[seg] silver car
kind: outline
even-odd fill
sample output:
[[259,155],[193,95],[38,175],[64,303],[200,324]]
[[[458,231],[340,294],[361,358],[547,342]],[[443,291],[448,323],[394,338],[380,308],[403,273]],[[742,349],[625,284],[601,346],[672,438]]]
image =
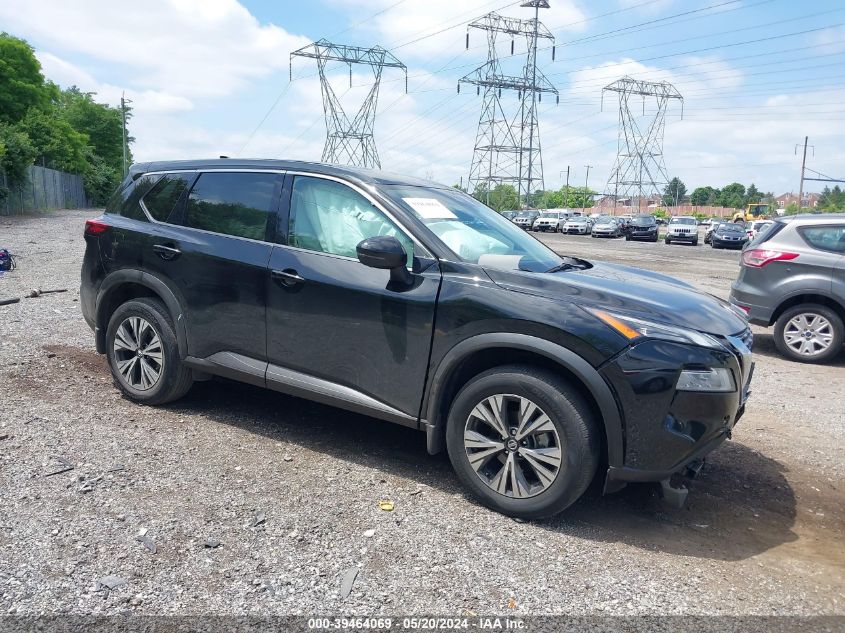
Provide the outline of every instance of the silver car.
[[613,238],[620,237],[622,234],[621,226],[617,219],[610,216],[600,216],[595,222],[591,232],[591,237],[608,237]]
[[733,285],[730,297],[731,303],[745,311],[752,323],[768,327],[774,325],[774,341],[777,348],[784,356],[796,361],[817,363],[830,360],[841,351],[845,340],[845,214],[826,214],[777,218],[743,250],[739,276]]
[[591,219],[580,216],[577,216],[568,218],[562,228],[564,233],[586,235],[591,233],[592,225]]
[[693,216],[677,216],[672,217],[668,225],[666,234],[664,239],[667,245],[672,243],[681,241],[690,243],[694,246],[698,246],[698,221]]

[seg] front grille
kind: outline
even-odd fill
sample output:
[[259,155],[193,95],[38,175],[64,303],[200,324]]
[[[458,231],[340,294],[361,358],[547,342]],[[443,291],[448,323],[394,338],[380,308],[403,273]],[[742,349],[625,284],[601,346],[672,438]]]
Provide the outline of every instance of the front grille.
[[753,350],[753,334],[750,328],[746,328],[746,330],[737,337],[746,345],[749,350]]

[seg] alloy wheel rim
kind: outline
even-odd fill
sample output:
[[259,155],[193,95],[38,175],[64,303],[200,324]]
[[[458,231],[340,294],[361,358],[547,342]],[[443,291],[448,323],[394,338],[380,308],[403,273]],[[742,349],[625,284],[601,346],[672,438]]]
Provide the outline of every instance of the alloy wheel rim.
[[525,397],[509,394],[498,394],[487,397],[477,404],[469,415],[464,427],[464,446],[469,463],[480,479],[492,490],[506,497],[521,499],[535,496],[547,490],[556,480],[560,473],[562,462],[562,449],[560,437],[554,424],[549,417],[538,405]]
[[123,382],[134,389],[141,391],[150,390],[158,384],[164,367],[164,358],[160,335],[152,325],[142,317],[132,316],[121,322],[116,331],[113,346],[114,358],[117,370]]
[[783,336],[785,343],[795,352],[801,356],[808,357],[818,356],[828,350],[832,344],[834,335],[832,324],[824,316],[813,313],[803,313],[795,316],[786,325]]

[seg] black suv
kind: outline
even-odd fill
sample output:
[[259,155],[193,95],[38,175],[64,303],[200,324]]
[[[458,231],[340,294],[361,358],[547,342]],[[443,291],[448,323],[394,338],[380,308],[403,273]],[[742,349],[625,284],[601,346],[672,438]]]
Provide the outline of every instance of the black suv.
[[154,406],[182,397],[194,381],[223,376],[424,430],[430,454],[446,449],[460,479],[482,502],[507,514],[531,518],[553,515],[577,500],[601,466],[606,493],[633,481],[667,481],[723,442],[744,410],[752,368],[750,332],[742,312],[675,279],[641,270],[558,255],[489,208],[460,191],[434,183],[351,168],[299,162],[226,160],[136,164],[101,216],[86,223],[81,299],[84,316],[95,332],[96,349],[107,356],[117,387],[133,401]]

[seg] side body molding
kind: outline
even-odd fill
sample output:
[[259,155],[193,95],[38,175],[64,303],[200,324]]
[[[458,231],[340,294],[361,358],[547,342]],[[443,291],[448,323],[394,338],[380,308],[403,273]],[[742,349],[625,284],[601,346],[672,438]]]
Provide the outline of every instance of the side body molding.
[[446,421],[440,413],[443,394],[451,376],[465,358],[481,350],[495,348],[506,348],[531,352],[546,357],[565,368],[584,383],[597,404],[604,423],[607,440],[609,466],[622,466],[624,456],[623,431],[620,413],[613,393],[595,368],[580,356],[568,349],[544,339],[524,334],[512,333],[489,333],[473,336],[457,344],[448,351],[438,365],[431,380],[426,399],[423,405],[428,450],[432,455],[444,449],[444,426]]
[[141,270],[133,269],[119,269],[107,275],[101,284],[96,299],[96,316],[95,337],[97,353],[106,353],[105,335],[108,324],[105,320],[104,310],[109,294],[125,283],[133,283],[147,287],[161,298],[171,315],[174,323],[180,355],[184,359],[188,353],[188,345],[187,332],[183,308],[172,289],[163,281],[157,277]]

